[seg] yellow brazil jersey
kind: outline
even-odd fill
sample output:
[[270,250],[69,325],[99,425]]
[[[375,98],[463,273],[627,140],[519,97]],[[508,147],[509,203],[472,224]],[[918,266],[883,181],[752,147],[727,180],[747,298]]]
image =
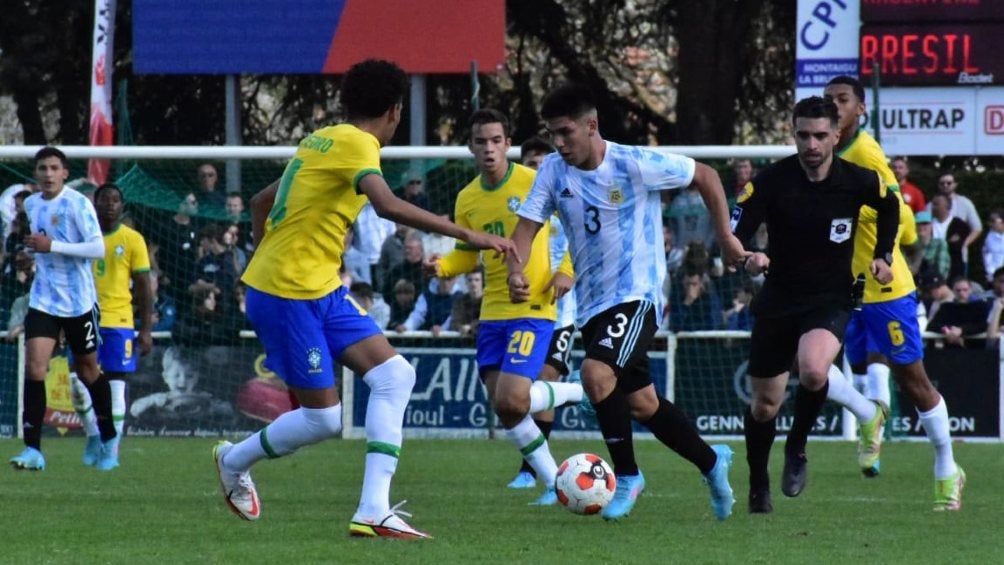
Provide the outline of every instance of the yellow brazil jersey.
[[242,278],[251,287],[279,297],[294,299],[316,299],[329,294],[342,285],[339,275],[346,231],[353,223],[368,199],[358,191],[359,182],[368,174],[381,174],[378,139],[348,123],[317,130],[300,142],[296,152],[283,173],[273,207],[266,222],[265,234]]
[[895,177],[888,165],[884,152],[872,136],[860,128],[849,145],[840,152],[839,156],[853,163],[876,171],[885,186],[895,192],[900,202],[900,224],[893,250],[893,261],[892,266],[893,280],[889,285],[883,286],[868,272],[874,255],[874,247],[877,241],[877,213],[873,208],[865,206],[861,208],[856,236],[852,269],[855,276],[861,273],[865,273],[866,281],[863,302],[868,303],[885,302],[906,296],[915,291],[915,286],[912,274],[900,249],[900,244],[913,244],[917,239],[912,210],[903,203]]
[[[504,257],[494,258],[494,251],[483,251],[480,256],[485,266],[485,286],[480,315],[481,320],[505,320],[523,318],[556,319],[556,307],[552,302],[552,292],[545,289],[552,276],[549,255],[549,239],[550,227],[548,223],[539,230],[533,242],[530,256],[524,259],[524,272],[530,283],[530,299],[526,302],[515,304],[509,298],[507,282],[507,269]],[[535,171],[521,165],[511,163],[505,176],[497,185],[486,185],[480,174],[459,192],[455,206],[455,220],[457,224],[474,230],[506,237],[511,235],[519,219],[516,213],[528,194],[535,176]],[[440,259],[438,273],[448,276],[471,271],[477,266],[479,251],[459,241],[455,250]],[[571,275],[571,264],[567,257],[560,270]]]
[[132,275],[150,271],[150,262],[146,244],[142,235],[128,226],[120,224],[114,230],[104,234],[105,257],[92,263],[100,313],[100,326],[107,328],[134,328],[134,322],[131,287]]

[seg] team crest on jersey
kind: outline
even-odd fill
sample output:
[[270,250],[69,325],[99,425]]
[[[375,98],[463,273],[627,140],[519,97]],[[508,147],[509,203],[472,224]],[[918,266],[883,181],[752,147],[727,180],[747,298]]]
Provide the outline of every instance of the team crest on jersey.
[[521,203],[518,197],[512,195],[507,201],[507,206],[508,210],[512,212],[516,212],[519,208]]
[[830,240],[835,243],[841,243],[846,241],[850,238],[852,229],[852,218],[838,218],[831,221]]
[[754,192],[754,188],[751,182],[747,182],[744,186],[737,198],[737,203],[741,204],[747,201],[751,197],[752,197]]
[[321,366],[322,358],[320,349],[316,347],[312,347],[307,352],[307,362],[310,367],[309,372],[312,373],[317,373],[321,372]]
[[610,189],[608,194],[609,196],[609,201],[613,204],[620,204],[624,202],[624,195],[623,190],[619,187],[615,186]]
[[53,214],[50,219],[50,225],[55,228],[55,227],[59,226],[60,222],[60,216],[57,214]]
[[124,255],[125,251],[125,246],[121,244],[117,244],[114,250],[115,255],[120,257]]

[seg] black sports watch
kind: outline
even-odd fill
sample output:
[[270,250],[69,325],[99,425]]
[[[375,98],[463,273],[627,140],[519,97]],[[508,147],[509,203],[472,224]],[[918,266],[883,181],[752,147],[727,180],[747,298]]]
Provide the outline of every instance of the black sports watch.
[[887,264],[889,266],[891,266],[893,261],[893,255],[891,252],[887,252],[882,258]]

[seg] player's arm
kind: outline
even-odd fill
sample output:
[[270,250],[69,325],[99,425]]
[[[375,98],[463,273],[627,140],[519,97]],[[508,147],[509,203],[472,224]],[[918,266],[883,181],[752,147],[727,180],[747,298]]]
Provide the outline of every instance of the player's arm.
[[721,252],[723,262],[728,268],[730,272],[734,271],[736,266],[741,264],[752,254],[745,250],[741,242],[732,232],[730,224],[730,216],[726,200],[725,192],[718,173],[709,166],[696,161],[693,183],[697,188],[704,202],[710,213],[712,223]]
[[892,273],[889,267],[891,263],[893,250],[900,220],[899,201],[895,193],[882,184],[878,174],[871,177],[865,192],[865,204],[877,210],[877,239],[873,254],[871,269],[873,276],[882,284],[888,284],[892,279]]
[[134,271],[132,275],[134,298],[139,308],[140,330],[136,341],[142,355],[147,355],[152,349],[153,342],[152,337],[154,300],[150,278],[150,270]]
[[574,285],[575,280],[570,251],[566,248],[565,253],[557,269],[553,275],[546,288],[553,290],[552,303],[554,303],[568,293]]
[[25,244],[34,251],[40,253],[54,253],[73,257],[89,259],[102,259],[105,255],[105,248],[103,236],[101,232],[94,207],[89,201],[83,199],[83,206],[78,205],[71,211],[71,220],[76,226],[83,239],[81,242],[69,242],[54,240],[47,235],[40,232],[30,234],[26,239]]
[[[766,214],[765,193],[763,189],[757,191],[757,187],[767,183],[758,177],[746,185],[738,197],[731,214],[730,223],[731,232],[740,242],[749,241],[763,222]],[[752,276],[760,275],[768,269],[770,261],[768,256],[761,252],[750,253],[743,261],[745,271]]]
[[[431,267],[426,273],[432,276],[451,277],[463,273],[467,273],[476,269],[478,265],[479,253],[476,248],[463,241],[457,241],[454,250],[441,257],[434,256],[430,259]],[[454,215],[455,223],[462,228],[471,229],[467,219],[460,209],[464,201],[462,195],[457,202]]]
[[253,196],[250,200],[252,228],[252,242],[256,249],[264,236],[267,218],[274,204],[280,182],[279,178]]
[[523,264],[518,261],[518,257],[529,257],[534,239],[543,224],[522,216],[520,216],[511,236],[515,249],[516,257],[507,256],[507,267],[508,271],[507,282],[510,298],[514,302],[526,302],[529,298],[529,280],[523,271]]
[[[464,228],[396,197],[380,174],[368,174],[358,181],[358,190],[367,196],[379,216],[417,229],[439,233],[465,241],[477,249],[492,249],[498,253],[510,256],[515,250],[511,241],[498,236]],[[515,260],[519,261],[519,256],[515,256]]]

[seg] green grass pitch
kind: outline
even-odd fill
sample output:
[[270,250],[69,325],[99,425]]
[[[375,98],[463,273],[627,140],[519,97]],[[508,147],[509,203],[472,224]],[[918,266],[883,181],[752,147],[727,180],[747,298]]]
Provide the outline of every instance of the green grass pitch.
[[[298,565],[304,563],[759,563],[977,563],[1000,563],[1004,556],[1004,448],[999,444],[956,444],[956,457],[970,476],[961,513],[932,513],[931,447],[925,443],[889,443],[883,449],[882,477],[864,480],[857,471],[853,443],[816,441],[809,445],[810,473],[807,489],[797,500],[782,497],[779,486],[782,444],[775,445],[772,462],[775,513],[750,517],[746,512],[747,474],[743,444],[733,443],[736,455],[731,477],[737,500],[734,516],[718,523],[711,513],[706,489],[694,468],[652,440],[635,443],[649,485],[630,517],[618,523],[574,515],[560,508],[528,507],[537,491],[505,489],[518,464],[514,449],[504,440],[407,440],[392,492],[392,504],[407,498],[413,525],[434,535],[435,540],[418,542],[348,538],[347,527],[359,498],[364,450],[362,441],[330,441],[279,460],[261,462],[253,471],[262,501],[262,518],[256,523],[243,522],[230,513],[222,500],[210,452],[213,441],[196,439],[127,438],[122,446],[122,467],[107,474],[83,466],[79,459],[85,442],[79,438],[50,438],[44,442],[49,468],[41,473],[0,469],[0,563],[260,563]],[[607,456],[600,441],[552,441],[556,459],[586,450]],[[0,441],[5,458],[20,452],[20,441]]]

